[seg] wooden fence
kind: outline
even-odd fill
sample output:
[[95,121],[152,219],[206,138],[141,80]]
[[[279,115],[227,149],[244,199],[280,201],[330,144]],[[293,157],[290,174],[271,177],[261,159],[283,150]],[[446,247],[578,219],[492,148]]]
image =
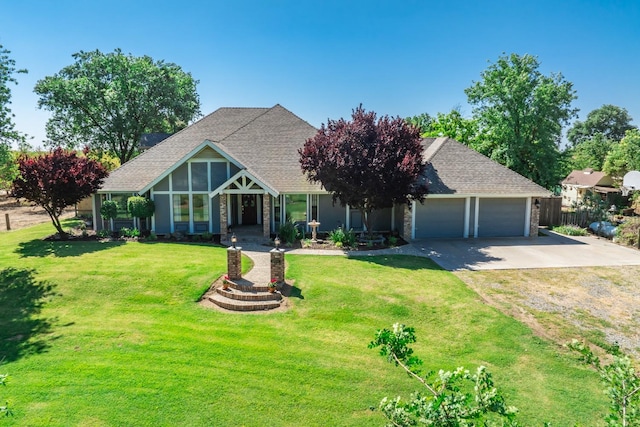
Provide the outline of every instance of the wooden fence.
[[584,210],[578,210],[571,212],[561,212],[561,221],[560,225],[575,225],[584,228],[588,227],[590,223],[601,220],[601,215],[602,214],[598,215],[592,211]]
[[561,215],[562,211],[562,205],[561,207],[562,199],[559,197],[552,197],[548,198],[544,198],[540,199],[539,226],[553,226],[562,224],[562,219]]
[[586,227],[591,223],[600,219],[593,212],[586,210],[577,210],[572,212],[562,211],[562,207],[561,204],[562,200],[560,197],[540,198],[540,209],[539,226],[546,226],[571,225],[576,225],[580,227]]

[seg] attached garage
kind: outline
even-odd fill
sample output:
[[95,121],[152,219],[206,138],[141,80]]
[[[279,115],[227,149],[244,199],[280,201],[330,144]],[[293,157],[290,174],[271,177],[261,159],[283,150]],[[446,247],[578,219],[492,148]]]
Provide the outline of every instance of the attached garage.
[[525,233],[525,222],[527,218],[526,212],[527,206],[527,198],[479,198],[478,229],[478,237],[506,237],[523,236]]
[[441,238],[464,237],[465,205],[465,198],[426,198],[423,204],[416,203],[415,208],[415,238]]
[[452,139],[444,138],[427,138],[423,140],[424,152],[423,157],[426,163],[424,179],[428,186],[428,193],[422,205],[413,201],[412,210],[408,210],[403,223],[403,235],[406,239],[504,237],[537,236],[539,212],[536,202],[537,199],[550,196],[548,191],[528,179],[462,144]]

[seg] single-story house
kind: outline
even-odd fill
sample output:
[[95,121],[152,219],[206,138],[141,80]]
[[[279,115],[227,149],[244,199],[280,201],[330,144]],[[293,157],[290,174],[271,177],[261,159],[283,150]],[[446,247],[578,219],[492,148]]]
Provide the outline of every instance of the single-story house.
[[595,171],[592,169],[588,168],[583,170],[574,170],[561,182],[562,188],[562,205],[569,207],[574,205],[582,201],[587,192],[599,194],[604,200],[608,199],[609,195],[621,193],[620,188],[615,187],[613,179],[604,172]]
[[[298,149],[317,132],[315,128],[280,105],[269,108],[221,108],[147,150],[111,173],[93,199],[94,228],[98,230],[107,226],[115,230],[133,225],[124,208],[126,199],[132,195],[142,195],[155,201],[155,215],[148,222],[148,227],[158,234],[208,232],[219,235],[225,241],[230,228],[245,225],[260,225],[265,237],[275,234],[281,222],[287,217],[304,226],[313,219],[320,221],[320,231],[329,231],[339,227],[362,229],[359,211],[333,203],[331,195],[318,184],[309,183],[300,167]],[[450,237],[537,236],[539,198],[549,196],[548,191],[518,174],[452,139],[446,138],[424,139],[424,158],[429,164],[425,178],[429,183],[429,193],[423,204],[401,205],[378,211],[372,220],[375,231],[397,231],[406,239]],[[122,208],[120,216],[107,225],[99,216],[101,204],[106,199],[117,200]]]

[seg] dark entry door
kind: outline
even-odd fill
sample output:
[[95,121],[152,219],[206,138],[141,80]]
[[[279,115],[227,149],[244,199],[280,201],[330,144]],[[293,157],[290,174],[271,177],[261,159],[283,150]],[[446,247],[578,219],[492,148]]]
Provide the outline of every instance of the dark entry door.
[[253,194],[243,194],[242,197],[242,225],[253,225],[257,224],[257,195]]

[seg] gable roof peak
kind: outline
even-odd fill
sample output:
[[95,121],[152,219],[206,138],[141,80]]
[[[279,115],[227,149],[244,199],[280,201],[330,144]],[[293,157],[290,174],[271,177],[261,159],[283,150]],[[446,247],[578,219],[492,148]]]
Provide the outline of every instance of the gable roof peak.
[[448,137],[440,137],[436,138],[423,138],[423,146],[426,143],[430,143],[427,147],[423,152],[423,158],[425,162],[430,162],[431,160],[448,140]]

